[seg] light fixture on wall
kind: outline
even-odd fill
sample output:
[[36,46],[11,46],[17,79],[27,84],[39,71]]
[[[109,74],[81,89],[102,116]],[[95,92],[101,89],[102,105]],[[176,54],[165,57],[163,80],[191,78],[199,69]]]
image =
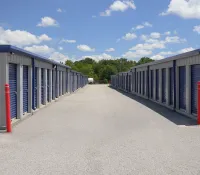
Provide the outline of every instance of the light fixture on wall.
[[11,55],[14,55],[14,52],[10,52]]
[[52,65],[53,69],[56,69],[57,67],[58,66],[54,64]]

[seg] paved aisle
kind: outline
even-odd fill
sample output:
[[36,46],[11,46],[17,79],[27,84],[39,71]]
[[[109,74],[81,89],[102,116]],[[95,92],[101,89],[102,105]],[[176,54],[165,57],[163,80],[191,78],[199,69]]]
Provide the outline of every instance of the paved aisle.
[[[102,175],[182,175],[195,175],[200,174],[200,128],[195,126],[183,127],[169,120],[138,102],[104,85],[94,85],[86,87],[75,94],[65,97],[58,102],[52,104],[28,119],[22,122],[14,128],[13,134],[0,134],[0,174],[5,175]],[[170,114],[175,116],[175,113]]]

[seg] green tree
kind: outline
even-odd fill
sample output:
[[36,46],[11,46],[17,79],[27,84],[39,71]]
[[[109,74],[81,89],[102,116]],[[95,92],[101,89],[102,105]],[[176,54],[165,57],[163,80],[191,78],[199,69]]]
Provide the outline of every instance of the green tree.
[[74,61],[68,60],[65,62],[65,65],[72,67],[73,67],[74,63],[72,62]]
[[117,72],[117,71],[116,67],[115,67],[111,65],[107,65],[101,68],[99,78],[102,80],[107,79],[109,81],[111,77],[111,75],[115,75]]
[[146,57],[144,57],[140,59],[137,63],[137,65],[145,64],[146,63],[153,62],[154,60],[150,58]]
[[151,58],[143,57],[145,58],[141,58],[137,63],[135,61],[129,60],[125,58],[122,58],[114,60],[101,60],[97,62],[91,58],[85,58],[85,59],[73,62],[74,61],[68,60],[64,63],[72,68],[72,69],[82,73],[85,75],[86,75],[91,78],[94,78],[95,81],[98,81],[102,83],[106,83],[111,80],[110,79],[111,75],[117,74],[117,73],[121,72],[125,72],[130,70],[133,66],[142,64],[150,62],[155,60],[149,59]]

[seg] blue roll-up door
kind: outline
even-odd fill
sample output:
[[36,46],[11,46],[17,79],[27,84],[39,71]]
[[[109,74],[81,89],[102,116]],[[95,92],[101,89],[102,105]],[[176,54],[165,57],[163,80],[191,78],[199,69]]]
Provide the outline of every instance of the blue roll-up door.
[[10,102],[11,114],[11,118],[16,118],[17,116],[17,64],[9,64],[9,78],[10,94]]
[[28,112],[28,66],[23,66],[23,113],[24,113]]
[[170,94],[169,97],[170,98],[169,101],[170,105],[173,105],[174,103],[174,73],[173,68],[170,68],[169,71],[169,80],[170,78],[169,84],[170,82],[169,88],[170,86],[169,93]]
[[44,104],[44,70],[42,67],[41,72],[41,104]]
[[159,70],[157,68],[156,73],[156,100],[159,100]]
[[186,110],[186,70],[185,66],[181,66],[180,68],[179,66],[179,108],[185,110]]
[[198,100],[197,102],[198,91],[197,84],[200,80],[200,65],[192,65],[191,68],[191,111],[193,114],[197,114],[197,108]]
[[50,92],[50,80],[49,82],[50,75],[50,71],[51,70],[47,69],[47,101],[50,102],[50,96],[49,98]]
[[154,95],[154,70],[151,70],[151,93],[150,98],[153,99]]
[[146,86],[145,81],[145,71],[142,72],[143,80],[142,93],[142,95],[145,95],[145,84]]
[[166,68],[163,68],[162,71],[162,102],[165,103],[166,103],[166,95],[167,97],[166,90]]
[[38,108],[37,107],[38,99],[38,69],[39,68],[35,67],[35,74],[34,78],[35,76],[34,83],[35,87],[34,88],[34,109]]

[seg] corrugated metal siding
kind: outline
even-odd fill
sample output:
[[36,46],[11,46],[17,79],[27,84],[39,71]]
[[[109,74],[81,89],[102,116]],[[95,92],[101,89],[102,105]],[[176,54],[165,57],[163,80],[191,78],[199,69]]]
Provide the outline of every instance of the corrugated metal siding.
[[150,98],[153,99],[154,95],[154,70],[151,70],[151,93]]
[[156,69],[156,99],[158,102],[159,98],[159,71],[160,70]]
[[17,116],[17,64],[11,64],[10,62],[9,67],[9,77],[10,93],[10,98],[11,114],[11,118],[16,118]]
[[38,67],[48,69],[52,69],[52,65],[53,64],[42,61],[36,59],[35,62],[35,66]]
[[179,66],[179,108],[182,109],[186,110],[186,70],[185,66],[181,66],[180,68]]
[[165,103],[166,103],[166,95],[167,97],[166,90],[166,68],[163,68],[162,71],[162,102]]
[[200,80],[200,64],[196,65],[192,65],[191,68],[191,111],[193,114],[197,114],[197,108],[198,100],[197,102],[198,92],[198,83]]
[[172,66],[169,70],[169,88],[170,86],[169,93],[169,104],[173,106],[174,104],[174,73],[173,68]]
[[9,53],[7,53],[8,57],[6,58],[9,60],[6,60],[10,63],[24,65],[30,66],[32,62],[31,58],[28,57],[20,54],[12,54],[12,55]]
[[28,112],[28,66],[23,66],[23,113]]

